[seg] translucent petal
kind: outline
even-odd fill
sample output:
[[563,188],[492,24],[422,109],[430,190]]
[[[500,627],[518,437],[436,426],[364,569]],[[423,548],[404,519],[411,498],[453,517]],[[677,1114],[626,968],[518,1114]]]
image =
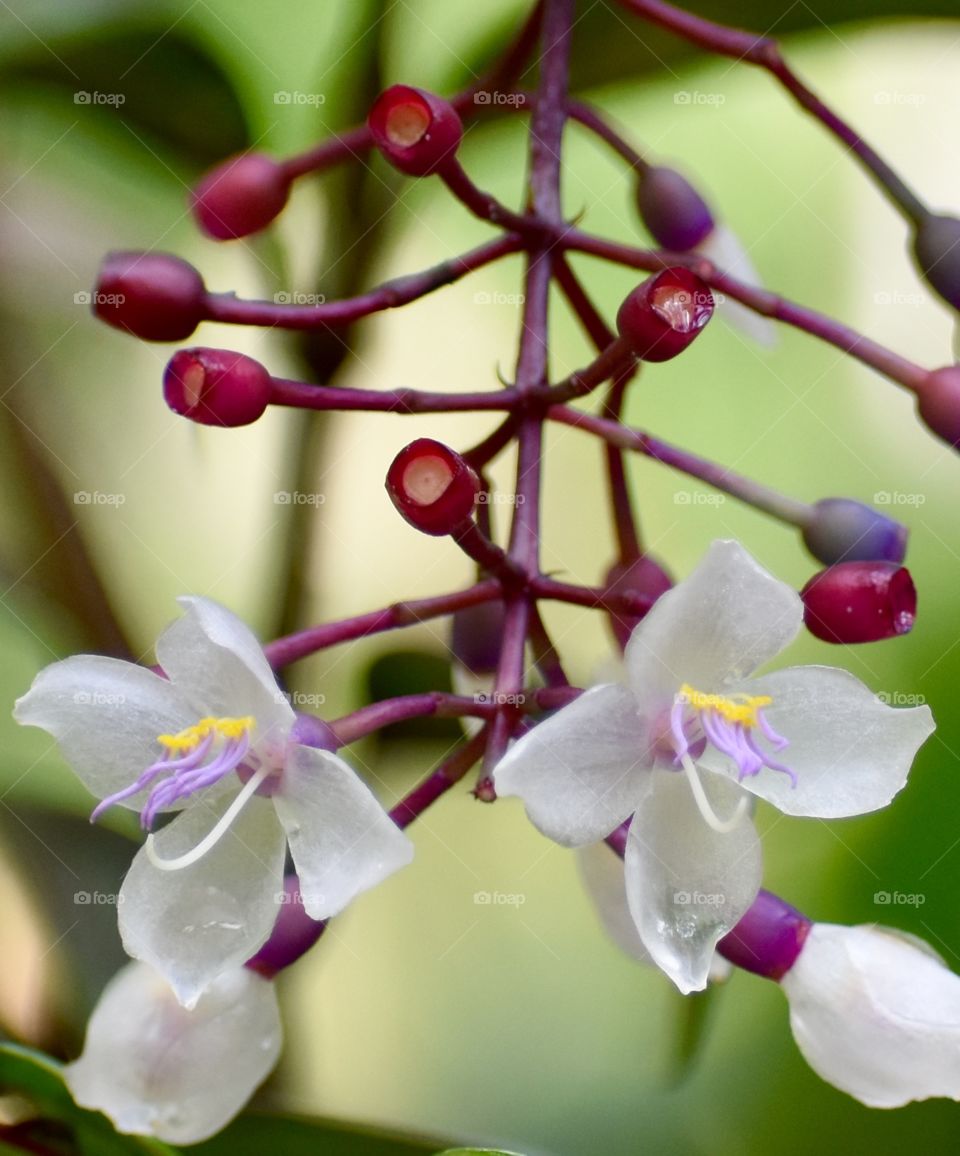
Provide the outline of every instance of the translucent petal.
[[[30,690],[15,704],[14,717],[22,724],[40,727],[55,737],[66,760],[96,797],[102,798],[128,786],[163,753],[156,740],[159,734],[176,733],[197,720],[188,701],[172,684],[145,668],[121,660],[95,656],[75,656],[48,666],[37,675]],[[125,801],[123,805],[139,810],[144,801],[141,795]]]
[[191,596],[178,599],[187,612],[170,625],[159,638],[156,648],[157,660],[171,680],[193,704],[196,716],[237,717],[252,715],[258,720],[254,741],[258,746],[271,731],[277,738],[285,738],[296,717],[286,697],[278,686],[274,675],[255,636],[239,618],[218,604],[205,598]]
[[[715,945],[741,918],[755,898],[762,878],[761,847],[751,819],[745,815],[733,831],[722,835],[706,824],[683,774],[661,771],[654,773],[654,786],[641,804],[631,825],[625,857],[625,873],[628,901],[637,929],[654,962],[668,975],[683,993],[704,989],[709,978]],[[724,779],[705,773],[703,788],[716,815],[725,819],[733,814],[744,792]]]
[[282,1033],[274,985],[245,968],[232,968],[219,977],[191,1011],[181,1006],[164,979],[144,963],[132,962],[109,982],[91,1016],[81,1057],[63,1069],[65,1082],[79,1105],[106,1113],[120,1132],[152,1136],[174,1144],[192,1144],[219,1132],[238,1112],[276,1063],[281,1046]]
[[[284,836],[270,799],[254,796],[219,841],[199,862],[179,870],[160,870],[152,864],[144,847],[138,852],[121,888],[118,916],[121,935],[127,953],[150,964],[168,980],[185,1006],[194,1006],[201,993],[217,976],[249,959],[267,939],[275,920],[283,890]],[[208,834],[239,791],[232,783],[228,789],[207,791],[195,798],[190,807],[154,837],[154,848],[159,858],[172,859],[192,849]]]
[[[935,727],[928,707],[890,707],[860,681],[844,670],[813,665],[782,670],[747,682],[741,689],[752,695],[769,695],[774,701],[763,710],[766,720],[790,745],[774,756],[797,775],[796,789],[785,774],[767,769],[743,780],[742,786],[789,814],[833,818],[866,813],[886,806],[904,785],[917,750]],[[708,746],[699,763],[735,778],[736,772],[730,761]]]
[[[697,249],[721,269],[749,286],[762,287],[764,283],[736,234],[726,227],[718,224]],[[727,296],[719,306],[720,315],[729,323],[760,346],[771,348],[777,344],[778,334],[776,324],[769,318],[750,309]]]
[[767,572],[734,540],[716,540],[694,571],[685,579],[662,595],[632,634],[625,655],[630,684],[639,703],[668,704],[684,681],[706,693],[720,693],[730,681],[738,681],[783,650],[794,639],[802,623],[802,604],[796,591]]
[[780,981],[790,1003],[791,1028],[806,1061],[822,1078],[871,1107],[899,1107],[911,1101],[943,1096],[960,1101],[960,977],[948,970],[938,959],[908,940],[875,926],[846,927],[815,923],[794,966]]
[[312,919],[324,919],[342,910],[354,897],[376,885],[412,860],[414,847],[408,838],[398,829],[370,791],[342,759],[328,751],[298,745],[293,747],[282,777],[282,786],[273,797],[279,819],[285,829],[299,879],[305,910]]
[[645,728],[639,718],[637,703],[630,691],[616,684],[592,688],[526,734],[510,748],[493,773],[498,795],[521,797],[530,820],[544,835],[565,846],[580,846],[602,840],[634,811],[643,792],[651,762]]
[[652,963],[651,957],[641,939],[628,905],[623,861],[606,844],[598,843],[579,849],[576,853],[577,862],[587,892],[593,902],[605,931],[622,951],[643,963]]

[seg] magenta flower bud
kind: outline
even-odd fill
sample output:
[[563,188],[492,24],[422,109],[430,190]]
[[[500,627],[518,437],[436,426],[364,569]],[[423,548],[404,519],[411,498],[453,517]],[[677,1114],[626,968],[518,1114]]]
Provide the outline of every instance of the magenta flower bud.
[[224,427],[235,427],[252,423],[262,415],[270,401],[272,390],[272,379],[265,367],[253,359],[233,351],[199,347],[179,351],[171,358],[164,373],[163,388],[165,401],[173,411],[201,424]]
[[915,231],[913,242],[914,256],[922,274],[930,286],[947,302],[956,309],[960,309],[960,219],[949,216],[931,215],[925,216]]
[[739,968],[778,981],[790,970],[797,958],[813,924],[803,914],[772,893],[760,889],[753,904],[732,930],[717,943],[717,950],[722,956]]
[[843,498],[827,498],[814,503],[812,516],[802,530],[803,541],[808,551],[821,562],[829,566],[839,562],[866,561],[884,561],[901,563],[905,556],[909,528],[871,507],[855,500]]
[[501,652],[501,645],[504,621],[504,607],[501,600],[493,600],[457,611],[452,615],[451,651],[455,661],[473,675],[491,674],[497,670]]
[[286,205],[290,190],[290,182],[282,165],[265,154],[250,152],[236,155],[209,171],[200,181],[190,196],[191,209],[200,228],[209,236],[218,240],[230,240],[256,233],[270,224]]
[[203,318],[206,291],[201,276],[192,265],[171,254],[123,251],[108,253],[102,265],[94,298],[94,313],[104,322],[146,340],[157,341],[178,341],[189,337]]
[[424,533],[436,536],[447,535],[472,515],[480,489],[480,482],[476,473],[460,455],[441,443],[425,437],[408,444],[395,458],[387,473],[386,488],[396,508],[408,523]]
[[645,226],[658,245],[668,249],[680,251],[692,249],[703,242],[715,227],[715,222],[705,202],[687,180],[678,172],[668,167],[653,167],[640,172],[636,193],[638,209]]
[[370,110],[367,122],[377,148],[394,167],[407,175],[422,176],[434,173],[456,154],[463,136],[462,122],[454,107],[444,99],[429,92],[404,85],[394,85],[382,92]]
[[626,297],[617,315],[617,329],[639,359],[651,362],[661,362],[673,358],[689,346],[710,319],[714,309],[714,299],[706,283],[685,268],[674,267],[666,269],[643,282]]
[[878,641],[910,632],[916,616],[916,591],[908,570],[891,562],[845,562],[828,568],[812,577],[801,592],[806,626],[818,639],[833,643],[856,643]]
[[950,445],[960,448],[960,365],[951,365],[931,372],[917,391],[917,410],[922,420],[933,433]]
[[[653,602],[672,587],[673,582],[664,569],[652,557],[644,555],[631,562],[618,562],[611,566],[605,577],[605,589],[610,594],[631,594],[647,597]],[[625,649],[628,640],[643,616],[609,611],[608,621],[621,651]]]
[[325,930],[326,922],[314,920],[305,913],[298,877],[294,873],[285,878],[279,913],[269,938],[245,966],[267,979],[273,979],[278,973],[298,960],[315,944]]

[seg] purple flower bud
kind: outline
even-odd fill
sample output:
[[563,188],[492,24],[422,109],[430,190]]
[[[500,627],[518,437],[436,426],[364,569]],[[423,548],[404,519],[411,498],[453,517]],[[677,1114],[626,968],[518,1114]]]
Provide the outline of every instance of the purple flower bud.
[[843,498],[827,498],[819,501],[812,506],[813,514],[802,530],[804,544],[813,557],[827,565],[853,561],[877,561],[902,562],[905,556],[908,533],[907,527],[859,501]]
[[[651,557],[644,555],[631,562],[616,562],[608,571],[605,578],[605,586],[608,594],[634,594],[647,597],[654,601],[673,586],[672,580],[660,564]],[[609,623],[620,649],[624,650],[633,631],[642,619],[643,615],[631,615],[624,613],[610,612],[608,616]]]
[[483,675],[495,672],[499,664],[504,620],[504,607],[502,601],[494,600],[475,605],[455,612],[452,618],[451,649],[455,661],[474,675]]
[[290,189],[290,182],[282,165],[263,153],[243,153],[230,158],[207,173],[192,192],[190,199],[192,211],[199,226],[208,236],[220,240],[234,239],[258,232],[270,224],[286,205]]
[[656,242],[664,248],[680,251],[692,249],[703,242],[716,225],[705,202],[687,180],[678,172],[668,167],[653,167],[640,172],[636,195],[638,208],[646,227]]
[[799,955],[812,925],[811,921],[782,899],[764,890],[760,890],[752,906],[731,931],[718,942],[717,949],[721,955],[736,966],[764,977],[779,981],[790,969]]
[[452,104],[432,93],[404,85],[394,85],[382,92],[370,110],[367,122],[377,148],[394,167],[407,175],[422,176],[434,173],[455,156],[463,135],[462,122]]
[[915,231],[913,242],[914,256],[922,274],[932,288],[947,302],[956,309],[960,309],[960,219],[949,216],[931,215],[925,216]]
[[171,254],[129,251],[108,253],[102,265],[94,299],[94,313],[104,322],[146,340],[159,341],[178,341],[189,337],[203,318],[206,292],[202,278],[195,268],[187,262]]
[[637,357],[648,362],[660,362],[673,358],[689,346],[712,316],[714,305],[712,293],[705,282],[685,268],[674,267],[666,269],[643,282],[626,297],[617,315],[617,329]]
[[856,643],[877,641],[908,633],[912,628],[916,614],[916,591],[908,570],[891,562],[845,562],[828,568],[812,577],[801,593],[804,604],[804,620],[811,633],[822,640],[833,643]]
[[283,896],[277,919],[269,938],[245,966],[267,979],[272,979],[282,970],[296,962],[315,944],[325,930],[326,922],[313,920],[305,912],[300,891],[299,881],[296,875],[289,875],[285,878]]
[[420,438],[404,448],[393,461],[387,475],[386,488],[396,508],[408,523],[425,533],[436,536],[447,535],[472,515],[480,488],[480,482],[475,472],[461,456],[445,445],[432,439]]
[[960,448],[960,365],[951,365],[931,372],[924,383],[917,391],[917,407],[919,415],[930,430],[949,445]]
[[163,386],[164,398],[173,411],[201,424],[224,427],[235,427],[252,423],[262,415],[270,401],[273,380],[265,367],[253,359],[233,351],[199,347],[179,351],[170,359],[164,375]]

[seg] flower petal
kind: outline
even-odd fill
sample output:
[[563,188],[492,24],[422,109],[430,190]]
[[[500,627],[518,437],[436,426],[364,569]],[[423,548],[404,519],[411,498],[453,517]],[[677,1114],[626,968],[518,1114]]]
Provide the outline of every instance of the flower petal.
[[634,811],[643,792],[652,757],[636,701],[628,689],[619,685],[606,685],[592,688],[524,735],[510,748],[493,773],[497,794],[520,796],[531,821],[544,835],[565,846],[580,846],[602,840]]
[[[283,890],[284,836],[270,800],[254,795],[219,841],[198,862],[176,871],[155,868],[144,847],[138,852],[120,890],[118,916],[123,945],[129,954],[152,965],[171,984],[183,1005],[193,1007],[204,990],[222,973],[248,960],[266,940],[273,928]],[[239,792],[232,786],[229,790],[207,791],[153,839],[157,856],[171,860],[195,847],[212,829]]]
[[[162,752],[156,741],[159,734],[175,733],[196,721],[188,701],[171,683],[145,668],[117,659],[94,656],[74,656],[46,667],[36,677],[30,690],[15,703],[14,716],[19,723],[43,728],[56,739],[67,762],[96,796],[103,798],[130,785]],[[139,810],[142,798],[124,800],[123,805]]]
[[413,846],[409,839],[399,830],[364,783],[344,761],[332,752],[295,744],[284,769],[281,788],[272,796],[279,819],[285,829],[299,879],[305,912],[315,920],[325,919],[342,910],[354,897],[376,885],[413,859]]
[[[696,249],[714,263],[718,268],[751,287],[762,288],[764,283],[739,239],[733,231],[719,224]],[[778,340],[777,327],[771,319],[750,309],[729,297],[725,297],[720,306],[720,314],[729,323],[759,345],[768,348],[774,347]]]
[[720,692],[730,680],[740,680],[784,649],[799,631],[803,617],[802,603],[796,591],[767,572],[734,540],[714,540],[702,561],[688,577],[662,595],[632,634],[625,653],[630,685],[640,703],[657,703],[660,710],[685,681],[704,693]]
[[[905,783],[917,750],[935,728],[929,707],[893,708],[847,671],[829,667],[811,666],[785,669],[750,681],[741,688],[752,695],[769,695],[773,701],[763,714],[774,730],[790,743],[774,757],[797,775],[796,789],[786,774],[766,769],[743,780],[742,786],[788,814],[833,818],[867,813],[886,806]],[[701,765],[735,778],[736,770],[731,762],[709,746],[699,760]]]
[[156,644],[157,660],[172,682],[193,704],[197,714],[225,717],[255,716],[257,723],[256,743],[271,730],[278,737],[285,736],[293,724],[296,715],[280,688],[256,637],[238,617],[217,603],[202,597],[189,596],[178,599],[187,612],[165,630]]
[[192,1144],[215,1134],[233,1118],[278,1061],[282,1032],[274,985],[245,968],[232,968],[219,977],[191,1011],[181,1006],[164,979],[143,962],[127,964],[107,985],[90,1018],[82,1056],[62,1069],[65,1081],[78,1105],[106,1113],[120,1132],[153,1136],[173,1144]]
[[652,960],[641,939],[628,905],[623,861],[604,843],[596,843],[579,849],[576,853],[577,863],[587,892],[593,902],[605,931],[621,950],[640,962],[650,964]]
[[[625,857],[626,890],[632,916],[652,959],[684,993],[705,988],[710,974],[715,945],[739,920],[756,897],[762,877],[761,847],[751,819],[745,815],[732,832],[721,834],[707,825],[682,774],[661,771],[655,774],[653,788],[641,803],[630,828]],[[733,814],[744,792],[724,779],[707,774],[703,778],[703,788],[715,813],[724,819]]]
[[933,954],[887,929],[871,926],[849,927],[815,923],[796,962],[780,982],[789,1000],[791,1027],[798,1046],[809,1064],[822,1078],[871,1107],[899,1107],[910,1101],[943,1095],[960,1101],[960,977],[948,970]]

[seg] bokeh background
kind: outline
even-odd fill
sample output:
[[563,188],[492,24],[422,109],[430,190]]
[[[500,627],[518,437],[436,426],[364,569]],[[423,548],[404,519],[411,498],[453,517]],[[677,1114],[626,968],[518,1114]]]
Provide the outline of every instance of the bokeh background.
[[[473,79],[526,9],[514,0],[464,6],[429,0],[264,5],[253,1],[9,0],[0,13],[0,701],[9,706],[43,664],[81,649],[147,655],[183,591],[204,593],[240,612],[264,637],[469,581],[469,564],[448,541],[422,538],[397,518],[382,489],[389,460],[413,436],[433,435],[465,448],[492,426],[488,417],[303,416],[271,411],[253,428],[228,432],[190,426],[163,407],[159,379],[171,347],[143,345],[95,322],[86,302],[107,249],[166,249],[196,263],[210,288],[269,298],[280,291],[340,295],[446,258],[491,235],[433,182],[402,182],[377,161],[300,183],[286,214],[266,236],[225,246],[198,237],[186,211],[186,190],[207,165],[247,145],[283,156],[357,121],[382,85],[401,80],[449,93]],[[796,1053],[776,986],[741,973],[709,996],[686,1001],[606,940],[580,882],[576,860],[535,833],[515,800],[484,808],[463,787],[415,824],[416,862],[338,918],[318,949],[281,980],[288,1049],[258,1106],[560,1156],[841,1151],[903,1152],[922,1134],[927,1151],[955,1152],[959,1109],[943,1102],[872,1113],[819,1081]],[[939,720],[903,794],[889,811],[847,822],[791,821],[760,807],[768,885],[820,920],[891,923],[922,936],[960,969],[960,719],[955,704],[960,665],[958,457],[919,428],[908,395],[802,334],[783,329],[774,348],[759,347],[719,320],[682,359],[646,370],[629,395],[628,420],[805,500],[845,495],[884,506],[911,526],[910,566],[920,594],[913,634],[864,649],[799,640],[788,660],[844,665],[882,694],[922,696]],[[768,286],[839,317],[925,365],[951,360],[952,320],[911,271],[902,222],[840,148],[757,70],[701,57],[602,4],[582,6],[574,79],[652,156],[682,168],[742,239]],[[133,827],[116,818],[91,831],[88,797],[45,738],[0,718],[0,1022],[6,1035],[64,1055],[76,1054],[92,1000],[122,958],[110,903],[132,849]],[[932,206],[957,209],[960,22],[941,19],[951,4],[701,5],[698,10],[780,34],[798,71],[869,138]],[[515,367],[520,260],[511,260],[332,340],[204,325],[197,342],[247,351],[281,374],[364,387],[485,388]],[[715,536],[737,536],[767,566],[799,587],[816,568],[793,532],[647,461],[630,467],[648,546],[679,578]],[[546,458],[545,567],[580,581],[597,582],[613,555],[599,447],[573,430],[550,431]],[[449,678],[443,623],[331,651],[290,671],[290,686],[333,717],[371,697]],[[568,130],[564,205],[595,232],[641,244],[630,179],[617,159],[575,126]],[[449,749],[456,732],[436,725],[368,741],[348,753],[388,806]],[[469,131],[462,159],[477,181],[514,205],[522,198],[526,157],[522,118],[500,117]],[[596,615],[552,607],[548,618],[574,680],[588,683],[610,658],[610,636]],[[558,299],[551,338],[555,379],[590,358],[578,326]],[[610,317],[633,278],[582,258],[576,265]],[[516,904],[478,904],[480,892],[520,895]],[[392,1152],[386,1139],[368,1139],[362,1151]],[[492,472],[510,489],[509,455]]]

